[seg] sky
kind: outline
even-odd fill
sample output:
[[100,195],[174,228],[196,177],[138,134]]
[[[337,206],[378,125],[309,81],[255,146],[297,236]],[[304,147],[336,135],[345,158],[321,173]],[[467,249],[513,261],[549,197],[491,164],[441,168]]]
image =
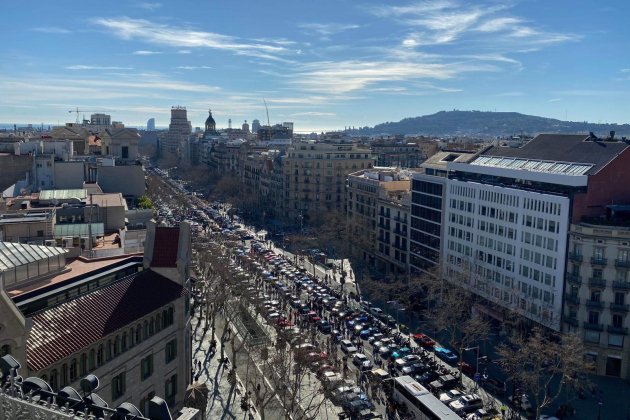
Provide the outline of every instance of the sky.
[[68,110],[103,111],[130,126],[143,126],[153,116],[158,126],[168,126],[171,106],[185,106],[193,126],[202,126],[210,108],[219,128],[227,127],[230,117],[234,127],[252,119],[267,120],[263,99],[267,101],[270,123],[294,121],[297,133],[364,126],[447,110],[511,111],[574,121],[630,123],[630,24],[630,2],[626,0],[516,0],[512,1],[434,0],[426,1],[316,0],[250,0],[106,1],[1,1],[0,8],[3,24],[0,46],[0,123],[64,124],[77,118]]

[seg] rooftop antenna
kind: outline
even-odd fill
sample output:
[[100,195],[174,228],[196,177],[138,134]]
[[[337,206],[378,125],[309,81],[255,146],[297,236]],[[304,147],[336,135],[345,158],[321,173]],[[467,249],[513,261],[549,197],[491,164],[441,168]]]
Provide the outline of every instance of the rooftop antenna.
[[266,101],[263,97],[263,101],[265,106],[268,126],[270,126],[269,114],[268,109],[266,102]]

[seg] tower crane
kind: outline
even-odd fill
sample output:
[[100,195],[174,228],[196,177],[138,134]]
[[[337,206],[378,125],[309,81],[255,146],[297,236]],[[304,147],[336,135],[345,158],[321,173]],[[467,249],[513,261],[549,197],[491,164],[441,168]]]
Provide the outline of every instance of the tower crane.
[[79,113],[84,112],[93,112],[91,113],[100,112],[112,112],[114,111],[103,110],[97,111],[99,110],[85,110],[79,109],[77,106],[77,108],[73,110],[69,110],[68,113],[76,113],[76,123],[78,124],[80,123],[79,114]]

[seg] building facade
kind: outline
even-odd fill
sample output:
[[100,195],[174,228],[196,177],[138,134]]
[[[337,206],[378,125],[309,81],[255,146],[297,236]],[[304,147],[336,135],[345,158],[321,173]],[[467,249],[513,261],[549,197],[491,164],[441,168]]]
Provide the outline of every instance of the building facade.
[[630,227],[626,220],[623,224],[605,218],[594,223],[580,223],[571,225],[569,239],[569,252],[566,275],[565,298],[563,317],[563,327],[565,331],[574,332],[583,338],[589,359],[594,363],[597,374],[630,379],[630,343],[628,339],[630,302],[630,279],[627,273],[630,269]]

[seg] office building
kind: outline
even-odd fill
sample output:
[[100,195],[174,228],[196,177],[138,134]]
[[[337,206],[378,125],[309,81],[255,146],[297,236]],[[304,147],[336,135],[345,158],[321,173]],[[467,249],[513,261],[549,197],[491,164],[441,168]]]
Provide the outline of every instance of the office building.
[[147,122],[147,131],[155,131],[155,118],[150,118]]
[[251,129],[253,134],[256,134],[260,128],[261,127],[260,122],[258,119],[254,119],[252,122],[252,124]]
[[161,152],[162,157],[169,157],[179,159],[183,143],[187,141],[192,132],[192,127],[187,118],[187,111],[185,107],[176,106],[171,108],[171,119],[168,132],[160,142]]
[[[520,148],[494,146],[485,149],[467,163],[447,162],[448,179],[446,184],[443,238],[441,245],[443,257],[442,274],[446,280],[467,288],[489,303],[479,308],[502,320],[502,310],[514,313],[557,331],[561,328],[568,235],[571,223],[579,222],[582,218],[597,215],[603,207],[612,203],[630,202],[630,192],[627,188],[630,176],[626,169],[630,163],[630,149],[626,142],[610,139],[603,141],[592,135],[540,135]],[[427,219],[440,220],[439,212],[426,208]]]

